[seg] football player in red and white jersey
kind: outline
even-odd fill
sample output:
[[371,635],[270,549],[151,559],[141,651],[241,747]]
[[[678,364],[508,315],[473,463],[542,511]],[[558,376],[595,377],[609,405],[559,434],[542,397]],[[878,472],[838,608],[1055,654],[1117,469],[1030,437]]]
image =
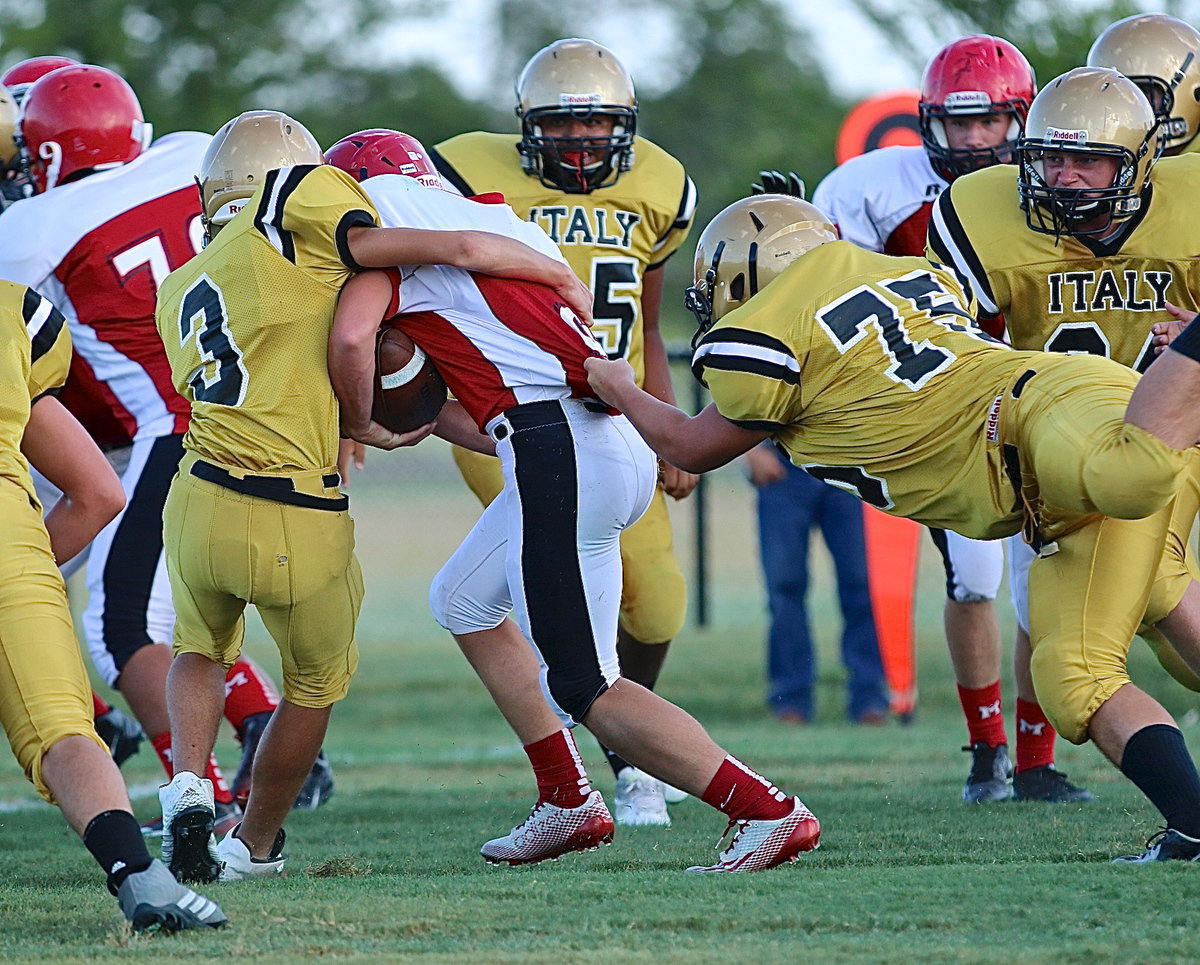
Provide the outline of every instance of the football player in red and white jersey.
[[[35,195],[11,205],[0,219],[0,276],[31,286],[56,302],[68,319],[75,349],[69,380],[59,397],[105,451],[121,475],[128,506],[93,542],[87,564],[89,600],[82,620],[93,661],[108,684],[121,691],[171,776],[170,732],[164,696],[174,618],[162,549],[162,506],[181,453],[181,440],[189,419],[189,404],[173,389],[166,357],[154,323],[157,287],[168,273],[190,259],[201,245],[200,205],[193,178],[211,137],[195,131],[167,135],[153,144],[136,95],[123,79],[105,68],[70,63],[40,76],[26,91],[16,126],[28,158]],[[278,702],[272,683],[248,660],[230,668],[226,714],[252,755],[255,737]],[[237,818],[234,795],[213,759],[209,765],[228,820]]]
[[[869,249],[895,255],[924,255],[927,229],[933,204],[953,178],[993,164],[1013,162],[1013,152],[1036,88],[1033,70],[1017,48],[999,37],[973,35],[954,41],[933,56],[923,75],[919,107],[922,147],[888,147],[855,157],[833,171],[819,184],[812,200],[837,223],[841,237]],[[1003,575],[1004,559],[1001,543],[969,540],[951,532],[930,531],[946,566],[948,596],[945,609],[946,635],[969,735],[972,766],[963,792],[965,801],[976,803],[1016,797],[1061,802],[1091,800],[1090,793],[1072,785],[1053,768],[1055,733],[1036,700],[1029,675],[1029,640],[1019,633],[1014,658],[1017,694],[1017,780],[1013,785],[1001,703],[1000,670],[1002,646],[994,602]]]
[[[644,513],[656,488],[657,461],[626,419],[596,399],[587,381],[584,359],[607,357],[599,342],[553,290],[543,285],[484,276],[445,266],[410,266],[396,271],[362,273],[344,285],[330,342],[329,364],[345,434],[369,442],[376,326],[387,316],[432,358],[467,417],[491,439],[502,466],[505,486],[434,580],[429,596],[436,619],[451,632],[527,750],[540,794],[528,819],[508,834],[485,843],[481,854],[492,863],[528,864],[611,841],[615,825],[599,791],[592,789],[569,729],[581,722],[604,743],[664,781],[693,793],[740,824],[734,841],[713,864],[688,869],[695,872],[763,871],[818,846],[820,827],[809,810],[718,747],[693,717],[621,674],[616,645],[621,582],[620,533]],[[565,264],[558,247],[534,224],[521,220],[509,206],[460,198],[394,173],[362,181],[385,226],[451,230],[475,229],[517,240]],[[357,178],[372,173],[372,166],[346,160],[336,147],[327,154]]]

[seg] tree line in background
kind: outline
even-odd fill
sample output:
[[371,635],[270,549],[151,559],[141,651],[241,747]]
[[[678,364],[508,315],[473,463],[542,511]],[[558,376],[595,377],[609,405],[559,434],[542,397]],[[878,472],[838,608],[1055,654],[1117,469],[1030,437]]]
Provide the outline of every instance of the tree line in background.
[[[385,38],[446,11],[431,0],[342,0],[338,5],[305,0],[92,0],[0,0],[0,66],[40,54],[59,54],[110,67],[131,82],[158,133],[182,129],[213,130],[244,109],[270,108],[288,111],[308,126],[323,145],[365,127],[396,127],[431,144],[464,130],[517,131],[512,79],[533,51],[562,36],[591,36],[622,54],[621,43],[596,33],[596,6],[585,16],[558,0],[497,0],[491,18],[474,37],[447,36],[465,61],[490,63],[494,96],[474,100],[456,87],[441,59],[398,65],[388,55]],[[827,53],[784,13],[783,0],[617,0],[605,6],[604,23],[627,23],[629,36],[646,24],[663,33],[671,85],[659,92],[639,85],[640,131],[682,159],[701,192],[696,231],[722,206],[745,194],[761,168],[798,171],[811,187],[833,166],[833,147],[839,125],[851,103],[829,87]],[[1138,10],[1122,0],[1085,5],[1027,0],[852,0],[863,13],[887,33],[912,66],[912,87],[918,86],[922,65],[942,43],[969,32],[986,32],[1006,37],[1025,52],[1043,82],[1082,62],[1092,41],[1107,24]],[[669,336],[684,338],[691,326],[674,294],[691,280],[687,246],[671,266],[663,313]],[[1166,0],[1162,10],[1183,17],[1181,0]]]

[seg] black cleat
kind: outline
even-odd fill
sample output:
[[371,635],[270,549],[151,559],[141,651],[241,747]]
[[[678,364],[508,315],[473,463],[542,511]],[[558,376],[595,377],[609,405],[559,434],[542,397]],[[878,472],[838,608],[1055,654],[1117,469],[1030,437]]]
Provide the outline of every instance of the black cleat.
[[[242,755],[239,767],[231,786],[235,799],[244,810],[250,791],[253,763],[260,742],[271,717],[271,713],[261,713],[245,718],[241,735]],[[334,791],[334,779],[332,769],[325,753],[321,750],[309,775],[297,796],[293,807],[300,809],[315,809],[325,803]]]
[[146,739],[146,735],[139,723],[131,716],[112,706],[109,711],[95,718],[94,725],[98,734],[109,747],[113,760],[119,767],[130,757],[137,753],[142,742]]
[[1200,857],[1200,839],[1193,838],[1173,829],[1165,828],[1147,840],[1147,851],[1139,855],[1120,856],[1113,859],[1113,863],[1147,863],[1163,861],[1197,861]]
[[231,789],[236,801],[244,808],[250,791],[253,761],[263,734],[272,717],[270,711],[245,717],[242,731],[239,737],[242,749],[242,753],[238,769],[231,784]]
[[1053,763],[1017,772],[1013,778],[1012,787],[1012,796],[1014,800],[1025,801],[1039,801],[1051,803],[1083,803],[1096,801],[1095,795],[1088,790],[1072,784],[1063,773],[1056,770]]
[[961,748],[972,754],[972,766],[963,791],[963,800],[967,803],[984,803],[1007,800],[1013,795],[1011,782],[1012,770],[1006,743],[993,748],[982,742]]
[[332,768],[325,753],[321,751],[318,756],[309,775],[297,796],[293,806],[297,809],[315,809],[323,805],[334,792],[334,778]]
[[219,928],[227,923],[227,918],[216,903],[179,884],[161,861],[153,861],[145,870],[128,875],[117,891],[117,897],[123,912],[135,932],[160,931],[171,933],[190,928]]

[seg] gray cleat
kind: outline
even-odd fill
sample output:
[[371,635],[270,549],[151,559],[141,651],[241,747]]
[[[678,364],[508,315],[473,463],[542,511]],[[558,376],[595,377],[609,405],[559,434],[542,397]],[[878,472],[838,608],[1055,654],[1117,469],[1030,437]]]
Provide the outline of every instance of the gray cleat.
[[178,883],[161,861],[155,860],[145,869],[127,876],[116,894],[123,912],[135,932],[153,931],[157,930],[170,933],[190,928],[219,928],[227,923],[227,918],[215,902]]
[[1006,744],[1001,744],[993,748],[981,741],[962,749],[972,754],[971,770],[963,790],[963,800],[967,803],[983,803],[1007,800],[1012,797],[1012,769]]

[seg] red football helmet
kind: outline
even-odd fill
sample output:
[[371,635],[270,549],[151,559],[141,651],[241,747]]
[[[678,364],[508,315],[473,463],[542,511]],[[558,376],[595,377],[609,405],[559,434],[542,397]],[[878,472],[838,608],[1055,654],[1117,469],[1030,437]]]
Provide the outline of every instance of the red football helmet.
[[76,65],[80,62],[70,58],[58,56],[40,56],[21,61],[9,68],[0,79],[0,83],[7,88],[19,107],[26,93],[35,81],[51,71],[62,67]]
[[18,136],[27,152],[36,193],[40,193],[89,172],[118,166],[136,159],[149,143],[151,132],[144,120],[138,99],[127,83],[112,71],[93,65],[74,65],[54,70],[37,81],[28,91],[17,121]]
[[[924,146],[936,171],[948,180],[977,169],[999,163],[1012,163],[1016,141],[1021,137],[1026,116],[1036,91],[1036,81],[1032,67],[1016,47],[1003,39],[988,35],[970,35],[947,45],[932,58],[924,73],[919,104],[920,129]],[[1011,115],[1006,141],[994,147],[953,149],[949,146],[944,123],[946,116],[1005,114]]]
[[409,134],[387,129],[370,129],[348,135],[333,145],[324,155],[326,162],[348,173],[359,181],[381,174],[399,174],[414,178],[426,186],[445,190],[445,185],[429,158],[426,150],[419,140]]

